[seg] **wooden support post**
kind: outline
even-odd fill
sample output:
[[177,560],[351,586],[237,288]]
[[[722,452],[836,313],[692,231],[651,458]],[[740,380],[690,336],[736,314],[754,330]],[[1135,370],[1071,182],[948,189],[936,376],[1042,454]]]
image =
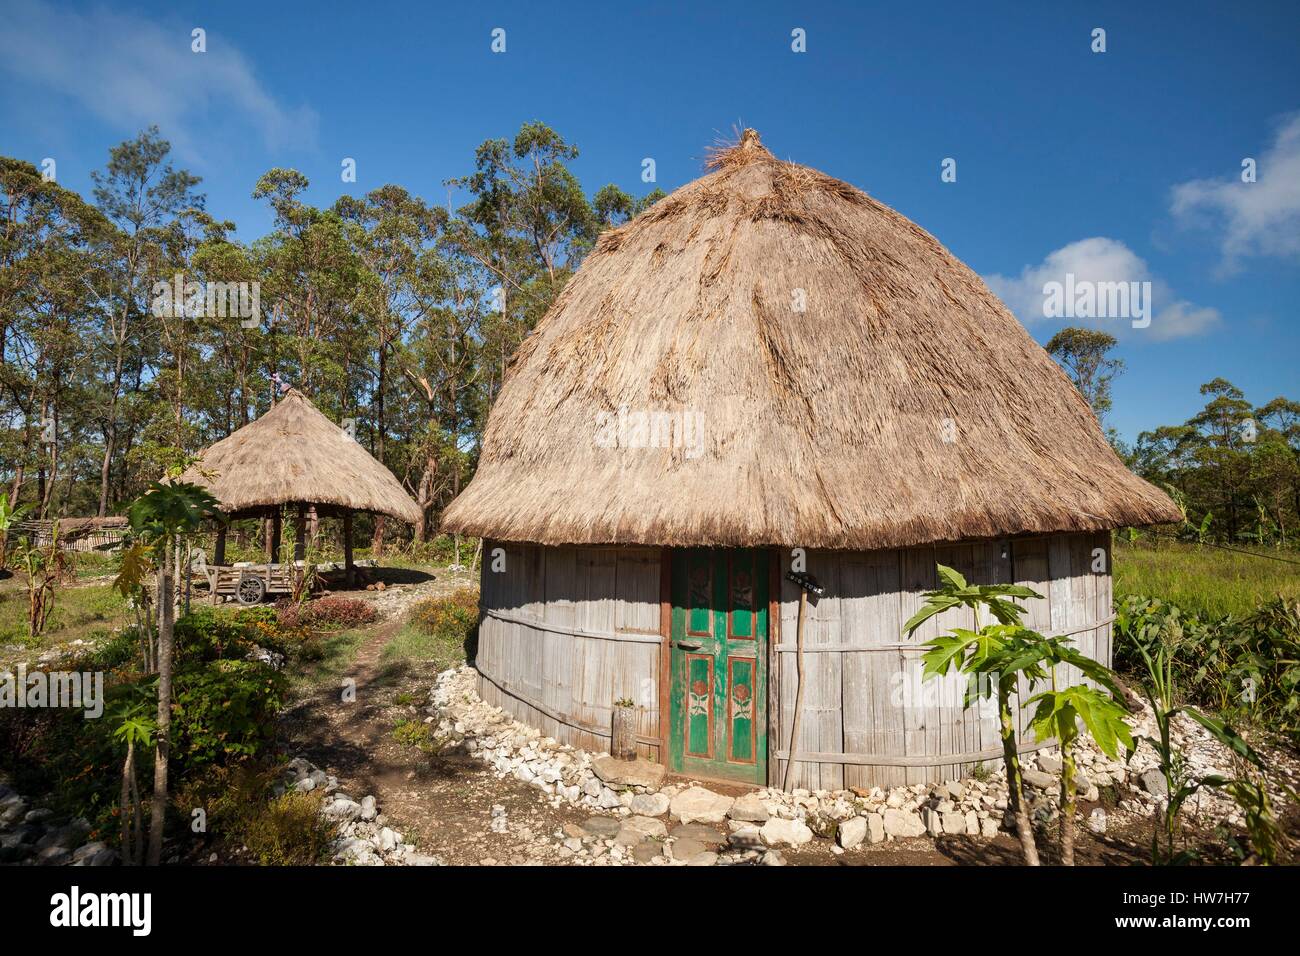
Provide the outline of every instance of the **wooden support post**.
[[214,552],[212,563],[216,566],[223,566],[225,563],[225,554],[227,529],[224,524],[217,528]]
[[294,561],[302,561],[305,559],[306,533],[306,510],[305,505],[299,503],[297,512],[295,545],[294,546]]
[[354,587],[356,578],[353,560],[353,514],[352,510],[345,510],[343,517],[343,546],[345,569],[345,580],[348,587]]
[[271,517],[270,526],[270,537],[267,548],[268,554],[268,563],[276,563],[279,558],[282,530],[282,515],[278,506]]

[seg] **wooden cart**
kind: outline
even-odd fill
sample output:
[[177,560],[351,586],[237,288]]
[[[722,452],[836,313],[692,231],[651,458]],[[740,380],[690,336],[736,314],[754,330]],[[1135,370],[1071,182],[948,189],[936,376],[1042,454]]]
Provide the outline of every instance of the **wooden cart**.
[[205,566],[199,572],[206,577],[212,602],[216,606],[231,596],[240,604],[251,605],[260,603],[271,595],[287,595],[293,592],[294,577],[304,572],[301,566],[278,564],[243,564],[232,566]]

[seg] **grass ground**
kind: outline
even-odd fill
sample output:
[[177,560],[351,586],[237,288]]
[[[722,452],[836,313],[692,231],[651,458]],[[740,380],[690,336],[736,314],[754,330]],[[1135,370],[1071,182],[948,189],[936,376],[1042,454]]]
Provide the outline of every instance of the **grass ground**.
[[1244,554],[1207,546],[1201,548],[1181,542],[1161,541],[1155,546],[1144,542],[1133,545],[1117,541],[1114,552],[1114,590],[1117,600],[1132,595],[1154,597],[1175,604],[1185,613],[1210,618],[1220,618],[1230,614],[1240,618],[1253,611],[1259,604],[1277,597],[1300,598],[1300,566],[1275,559],[1300,560],[1296,552],[1261,549],[1256,553]]
[[0,665],[10,656],[8,648],[29,652],[43,650],[77,640],[95,640],[103,638],[131,621],[131,613],[121,595],[107,583],[79,583],[59,588],[55,596],[55,604],[42,635],[35,641],[29,640],[27,632],[28,597],[22,578],[16,575],[0,582]]

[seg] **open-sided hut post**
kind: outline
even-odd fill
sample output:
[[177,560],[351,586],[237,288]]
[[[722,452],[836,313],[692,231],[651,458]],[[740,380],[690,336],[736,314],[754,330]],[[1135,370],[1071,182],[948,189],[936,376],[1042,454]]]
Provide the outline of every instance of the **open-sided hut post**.
[[[353,583],[352,518],[355,511],[387,515],[412,525],[418,520],[421,510],[394,475],[343,429],[331,421],[296,389],[290,389],[264,415],[208,448],[182,478],[207,487],[218,500],[227,519],[270,518],[271,529],[267,560],[274,561],[279,553],[282,511],[287,507],[295,510],[295,561],[304,559],[308,517],[342,517],[345,572],[349,585]],[[218,528],[213,564],[224,565],[225,525]]]
[[[1110,528],[1178,520],[1173,502],[1118,461],[1083,398],[980,278],[920,227],[847,183],[776,158],[747,130],[738,144],[713,157],[708,174],[674,192],[629,223],[606,233],[520,351],[491,413],[476,476],[444,515],[443,528],[486,538],[477,662],[481,696],[564,742],[607,749],[613,701],[630,697],[638,706],[638,750],[690,776],[779,784],[793,759],[793,787],[830,788],[939,781],[1001,753],[993,714],[962,708],[962,688],[922,688],[918,644],[971,617],[952,611],[905,639],[901,627],[936,581],[936,561],[953,566],[977,582],[1025,582],[1046,597],[1030,603],[1028,623],[1046,632],[1071,635],[1083,650],[1106,662],[1111,658]],[[793,741],[798,594],[790,570],[807,570],[826,591],[808,604],[802,721]]]

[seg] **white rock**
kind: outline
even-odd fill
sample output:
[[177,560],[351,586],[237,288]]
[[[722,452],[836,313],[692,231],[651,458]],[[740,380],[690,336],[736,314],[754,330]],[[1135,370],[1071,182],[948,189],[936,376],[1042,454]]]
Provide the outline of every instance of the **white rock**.
[[845,821],[838,827],[837,838],[839,845],[845,849],[852,849],[858,846],[866,839],[868,824],[866,817],[854,817]]
[[698,822],[707,823],[721,823],[734,802],[732,798],[718,794],[696,785],[678,794],[670,801],[670,813],[684,823]]
[[769,846],[784,844],[791,845],[799,845],[810,842],[813,837],[812,830],[801,821],[773,818],[764,823],[760,831],[763,839]]
[[926,825],[915,811],[906,811],[888,807],[883,814],[883,826],[885,831],[889,836],[898,837],[918,837],[924,835],[926,831]]
[[668,812],[670,805],[670,801],[668,797],[661,793],[634,794],[628,808],[635,814],[652,817],[660,816]]

